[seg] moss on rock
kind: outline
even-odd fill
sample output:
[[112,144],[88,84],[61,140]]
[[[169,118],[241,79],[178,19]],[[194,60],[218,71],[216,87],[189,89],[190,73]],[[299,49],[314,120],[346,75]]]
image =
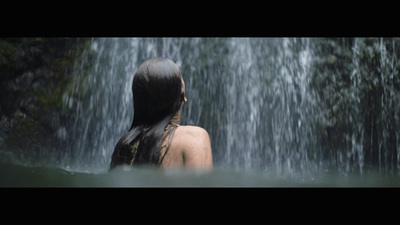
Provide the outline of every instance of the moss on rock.
[[0,119],[5,120],[2,124],[6,132],[7,137],[2,140],[6,143],[0,143],[1,151],[10,151],[19,152],[25,154],[34,154],[39,148],[42,151],[50,151],[56,146],[62,144],[55,134],[62,122],[62,118],[65,117],[63,97],[64,93],[71,88],[73,80],[72,75],[74,66],[77,60],[90,42],[90,39],[79,38],[0,38]]

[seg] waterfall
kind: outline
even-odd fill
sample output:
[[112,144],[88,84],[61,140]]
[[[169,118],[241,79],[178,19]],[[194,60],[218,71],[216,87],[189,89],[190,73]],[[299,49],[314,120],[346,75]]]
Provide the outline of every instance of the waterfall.
[[[309,166],[308,161],[312,159],[315,152],[307,151],[313,146],[313,117],[318,116],[315,109],[316,99],[309,87],[310,78],[309,69],[311,62],[311,53],[309,47],[309,40],[283,38],[279,39],[244,39],[240,38],[231,40],[232,52],[230,56],[229,76],[226,76],[227,91],[221,98],[221,102],[225,101],[228,106],[226,112],[227,116],[226,133],[227,139],[225,159],[221,160],[226,164],[238,168],[275,170],[279,172],[291,172],[295,170],[305,170]],[[296,53],[293,49],[294,45],[302,45]]]
[[[62,166],[68,169],[83,171],[99,171],[107,169],[113,149],[120,136],[129,128],[133,118],[133,108],[131,90],[131,84],[134,73],[137,67],[135,53],[138,47],[136,40],[132,39],[102,38],[92,40],[91,48],[85,52],[81,62],[78,62],[74,71],[75,85],[68,95],[64,95],[64,103],[66,107],[75,109],[75,115],[70,122],[69,132],[67,132],[70,145],[64,150],[65,152]],[[88,64],[93,66],[90,68],[86,68]]]
[[[335,169],[342,172],[363,171],[369,158],[364,156],[366,151],[375,154],[374,145],[378,146],[378,165],[385,170],[396,170],[399,166],[399,121],[397,52],[398,52],[398,39],[391,42],[359,39],[352,43],[316,38],[93,38],[91,46],[76,65],[74,73],[75,85],[64,97],[64,106],[76,113],[69,122],[69,126],[60,132],[61,137],[69,140],[70,145],[65,147],[62,166],[73,170],[88,171],[103,171],[107,169],[114,146],[122,135],[128,131],[133,118],[133,108],[131,86],[133,75],[140,64],[150,57],[163,56],[172,59],[181,68],[186,85],[188,102],[182,108],[182,125],[199,125],[209,132],[213,150],[214,167],[271,171],[280,173],[313,172]],[[366,76],[364,70],[373,71],[363,61],[366,53],[379,55],[379,78]],[[366,110],[365,104],[372,99],[367,97],[369,85],[375,85],[381,92],[375,94],[373,110]],[[369,115],[374,115],[374,121],[368,121]],[[382,131],[382,136],[376,136],[375,131]],[[378,107],[381,114],[372,114]],[[372,128],[368,128],[364,123],[368,123]],[[391,119],[384,124],[387,117]],[[392,160],[388,167],[386,162]]]

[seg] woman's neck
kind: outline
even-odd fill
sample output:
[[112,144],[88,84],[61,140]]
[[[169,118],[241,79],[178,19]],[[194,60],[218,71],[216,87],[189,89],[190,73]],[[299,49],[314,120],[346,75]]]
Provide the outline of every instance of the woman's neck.
[[186,96],[184,101],[182,101],[180,108],[171,119],[170,122],[170,124],[174,126],[178,126],[180,125],[181,115],[181,111],[184,104],[187,101]]
[[171,119],[170,121],[171,125],[175,126],[176,124],[176,126],[180,125],[181,114],[181,110],[179,110]]

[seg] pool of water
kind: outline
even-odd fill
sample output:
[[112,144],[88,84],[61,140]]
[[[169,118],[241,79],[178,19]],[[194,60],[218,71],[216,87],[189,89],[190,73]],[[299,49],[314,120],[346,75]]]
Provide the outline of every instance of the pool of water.
[[34,167],[24,166],[6,163],[0,164],[0,187],[400,187],[400,177],[384,177],[374,174],[359,176],[361,175],[346,175],[322,173],[317,175],[285,175],[260,171],[243,171],[223,169],[216,168],[212,171],[198,171],[192,170],[170,169],[163,170],[151,168],[139,168],[121,167],[109,172],[94,173],[74,172],[59,168],[38,166]]

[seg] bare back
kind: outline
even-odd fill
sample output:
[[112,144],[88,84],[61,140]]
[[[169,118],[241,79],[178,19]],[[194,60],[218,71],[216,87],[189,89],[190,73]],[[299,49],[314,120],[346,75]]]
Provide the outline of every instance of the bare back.
[[[209,136],[208,132],[204,129],[200,127],[194,126],[178,126],[172,138],[169,149],[163,160],[162,165],[164,167],[184,167],[204,169],[213,169],[212,154],[211,145]],[[161,155],[164,155],[165,151],[163,148]]]

